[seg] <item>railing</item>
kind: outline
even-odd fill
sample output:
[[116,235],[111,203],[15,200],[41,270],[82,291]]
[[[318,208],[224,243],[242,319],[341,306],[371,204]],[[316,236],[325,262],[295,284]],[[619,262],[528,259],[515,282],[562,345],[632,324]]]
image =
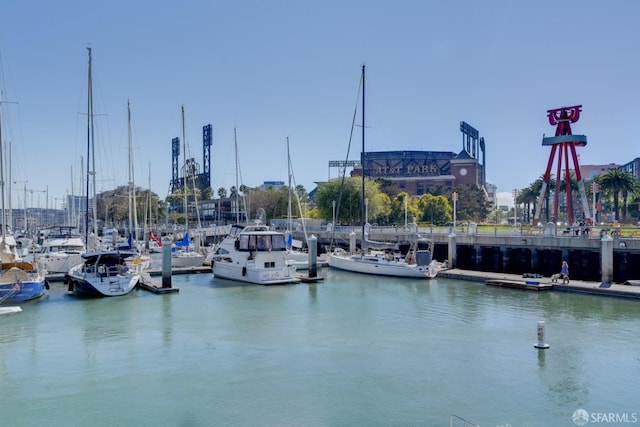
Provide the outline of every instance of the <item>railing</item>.
[[450,418],[450,422],[449,427],[454,427],[454,421],[456,422],[455,426],[461,425],[460,424],[461,421],[463,427],[468,427],[466,426],[473,427],[479,427],[479,425],[465,419],[454,414],[451,414]]
[[6,292],[5,293],[4,295],[0,297],[0,304],[1,304],[13,295],[18,292],[19,288],[19,285],[16,284],[16,285]]

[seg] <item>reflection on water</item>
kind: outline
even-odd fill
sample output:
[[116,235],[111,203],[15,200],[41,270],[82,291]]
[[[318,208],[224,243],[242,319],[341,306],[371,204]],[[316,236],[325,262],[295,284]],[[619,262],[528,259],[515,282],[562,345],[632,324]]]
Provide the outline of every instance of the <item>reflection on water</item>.
[[[102,299],[78,299],[67,295],[63,285],[54,283],[47,299],[24,304],[22,314],[0,318],[0,379],[3,384],[3,420],[10,425],[219,425],[445,425],[451,412],[483,425],[572,425],[571,416],[576,409],[636,412],[638,386],[631,379],[640,376],[640,341],[636,337],[639,312],[637,301],[554,292],[530,292],[490,287],[476,283],[439,279],[427,281],[374,277],[322,269],[323,282],[266,287],[214,280],[210,274],[173,277],[179,293],[158,296],[138,290],[125,297]],[[545,320],[547,350],[535,350],[537,321]]]

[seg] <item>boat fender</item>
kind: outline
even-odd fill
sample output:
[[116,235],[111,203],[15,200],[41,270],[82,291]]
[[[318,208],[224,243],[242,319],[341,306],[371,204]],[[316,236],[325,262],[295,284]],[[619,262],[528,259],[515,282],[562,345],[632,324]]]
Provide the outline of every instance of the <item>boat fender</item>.
[[50,288],[49,282],[46,280],[45,279],[44,285],[46,290],[49,290]]
[[69,280],[68,287],[68,292],[73,292],[74,290],[74,282],[73,280]]
[[242,269],[242,275],[243,277],[246,276],[246,266],[243,266]]

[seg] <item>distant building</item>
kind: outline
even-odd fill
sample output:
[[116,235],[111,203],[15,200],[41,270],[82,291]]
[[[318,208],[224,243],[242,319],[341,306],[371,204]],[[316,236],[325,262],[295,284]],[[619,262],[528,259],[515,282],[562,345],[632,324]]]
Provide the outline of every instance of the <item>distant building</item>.
[[605,165],[580,165],[580,171],[582,178],[588,180],[592,180],[598,176],[603,175],[609,172],[610,170],[619,168],[619,165],[614,163],[610,163]]
[[636,181],[636,182],[640,184],[640,158],[635,158],[634,160],[619,167],[619,169],[625,172],[627,172],[631,174],[635,177]]
[[282,181],[264,181],[262,185],[258,188],[266,190],[270,188],[273,189],[279,189],[283,187],[285,187],[285,183]]

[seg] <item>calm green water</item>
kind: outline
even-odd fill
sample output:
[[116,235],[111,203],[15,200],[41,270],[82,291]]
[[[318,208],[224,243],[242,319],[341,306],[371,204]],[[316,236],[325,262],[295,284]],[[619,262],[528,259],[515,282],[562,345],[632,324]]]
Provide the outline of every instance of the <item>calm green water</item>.
[[[423,281],[382,278],[321,269],[324,282],[270,287],[244,285],[213,279],[211,274],[173,277],[180,293],[160,296],[138,290],[123,298],[80,300],[67,295],[63,283],[54,283],[46,299],[21,305],[24,312],[0,317],[0,426],[447,426],[452,412],[483,426],[575,426],[571,416],[580,407],[592,413],[640,414],[640,301],[552,292],[538,293],[489,287],[476,283],[442,279]],[[545,320],[547,351],[535,350],[537,320]],[[630,425],[626,423],[604,422],[599,425]]]

